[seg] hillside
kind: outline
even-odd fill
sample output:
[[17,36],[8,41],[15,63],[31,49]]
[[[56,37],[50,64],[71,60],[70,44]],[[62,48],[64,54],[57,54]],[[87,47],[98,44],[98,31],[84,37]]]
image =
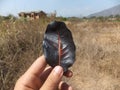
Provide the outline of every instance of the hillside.
[[120,5],[116,5],[118,6],[115,6],[111,8],[98,12],[90,15],[87,17],[97,16],[95,17],[104,16],[109,16],[114,15],[112,16],[119,15],[120,15]]

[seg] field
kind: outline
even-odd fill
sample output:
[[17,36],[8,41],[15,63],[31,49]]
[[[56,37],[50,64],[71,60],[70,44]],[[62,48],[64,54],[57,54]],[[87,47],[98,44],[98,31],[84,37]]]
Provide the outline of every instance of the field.
[[[76,61],[74,65],[70,68],[73,72],[74,74],[72,78],[68,79],[64,77],[63,80],[69,83],[74,89],[75,90],[120,90],[120,22],[116,21],[103,21],[90,20],[85,20],[83,21],[72,21],[66,22],[68,27],[71,31],[76,45]],[[43,54],[42,51],[42,42],[44,33],[47,25],[51,20],[47,19],[43,20],[26,21],[22,20],[10,21],[12,20],[7,20],[0,22],[0,86],[1,90],[13,90],[14,85],[17,79],[24,73],[37,57]]]

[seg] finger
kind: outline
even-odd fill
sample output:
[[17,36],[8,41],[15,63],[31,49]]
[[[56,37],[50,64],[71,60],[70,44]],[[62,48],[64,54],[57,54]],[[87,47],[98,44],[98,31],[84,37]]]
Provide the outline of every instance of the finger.
[[73,72],[69,70],[65,72],[64,75],[64,76],[68,77],[68,78],[73,76]]
[[40,83],[41,81],[40,87],[41,87],[49,75],[51,73],[52,69],[51,67],[47,67],[40,76]]
[[41,83],[40,76],[40,75],[46,66],[45,58],[46,57],[42,56],[38,58],[31,66],[23,76],[19,78],[18,83],[17,81],[18,84],[17,84],[19,87],[19,84],[23,86],[27,88],[35,89],[35,90],[40,88]]
[[70,86],[66,83],[62,81],[61,83],[60,81],[59,90],[72,90],[72,87]]
[[35,75],[38,77],[39,77],[41,73],[42,73],[46,66],[47,65],[44,55],[43,55],[37,59],[31,66],[26,73],[26,74],[30,74]]
[[43,85],[41,89],[42,90],[56,90],[57,89],[63,75],[63,68],[60,66],[56,66],[52,71]]
[[[34,90],[38,90],[43,84],[46,79],[50,73],[52,69],[51,67],[47,67],[43,72],[40,77],[36,77],[36,75],[31,75],[33,74],[29,75],[26,74],[24,75],[20,78],[19,82],[21,82],[21,84],[27,88],[29,88],[30,90],[30,88]],[[28,76],[29,76],[29,77],[28,78]]]

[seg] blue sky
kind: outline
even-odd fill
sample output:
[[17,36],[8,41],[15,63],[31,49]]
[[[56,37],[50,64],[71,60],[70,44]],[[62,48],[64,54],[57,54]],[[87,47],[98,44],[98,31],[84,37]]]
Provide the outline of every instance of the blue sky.
[[98,12],[100,11],[114,6],[120,4],[120,0],[0,0],[0,15],[5,15],[12,14],[16,16],[17,14],[18,13],[24,11],[28,12],[33,11],[38,11],[42,10],[46,12],[47,13],[54,12],[55,10],[57,11],[57,15],[60,16],[68,16],[66,17],[73,16],[86,16],[93,13]]

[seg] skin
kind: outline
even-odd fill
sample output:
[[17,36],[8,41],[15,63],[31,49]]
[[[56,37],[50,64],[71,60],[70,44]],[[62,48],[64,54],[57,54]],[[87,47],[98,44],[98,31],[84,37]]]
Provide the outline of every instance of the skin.
[[69,77],[73,77],[71,76],[73,75],[71,71],[67,71],[66,73],[63,73],[63,68],[61,66],[57,66],[53,68],[49,67],[46,67],[47,64],[45,58],[43,54],[42,56],[37,59],[24,74],[18,79],[14,88],[14,90],[72,90],[72,87],[67,84],[67,83],[62,81],[62,79],[63,75],[69,78]]

